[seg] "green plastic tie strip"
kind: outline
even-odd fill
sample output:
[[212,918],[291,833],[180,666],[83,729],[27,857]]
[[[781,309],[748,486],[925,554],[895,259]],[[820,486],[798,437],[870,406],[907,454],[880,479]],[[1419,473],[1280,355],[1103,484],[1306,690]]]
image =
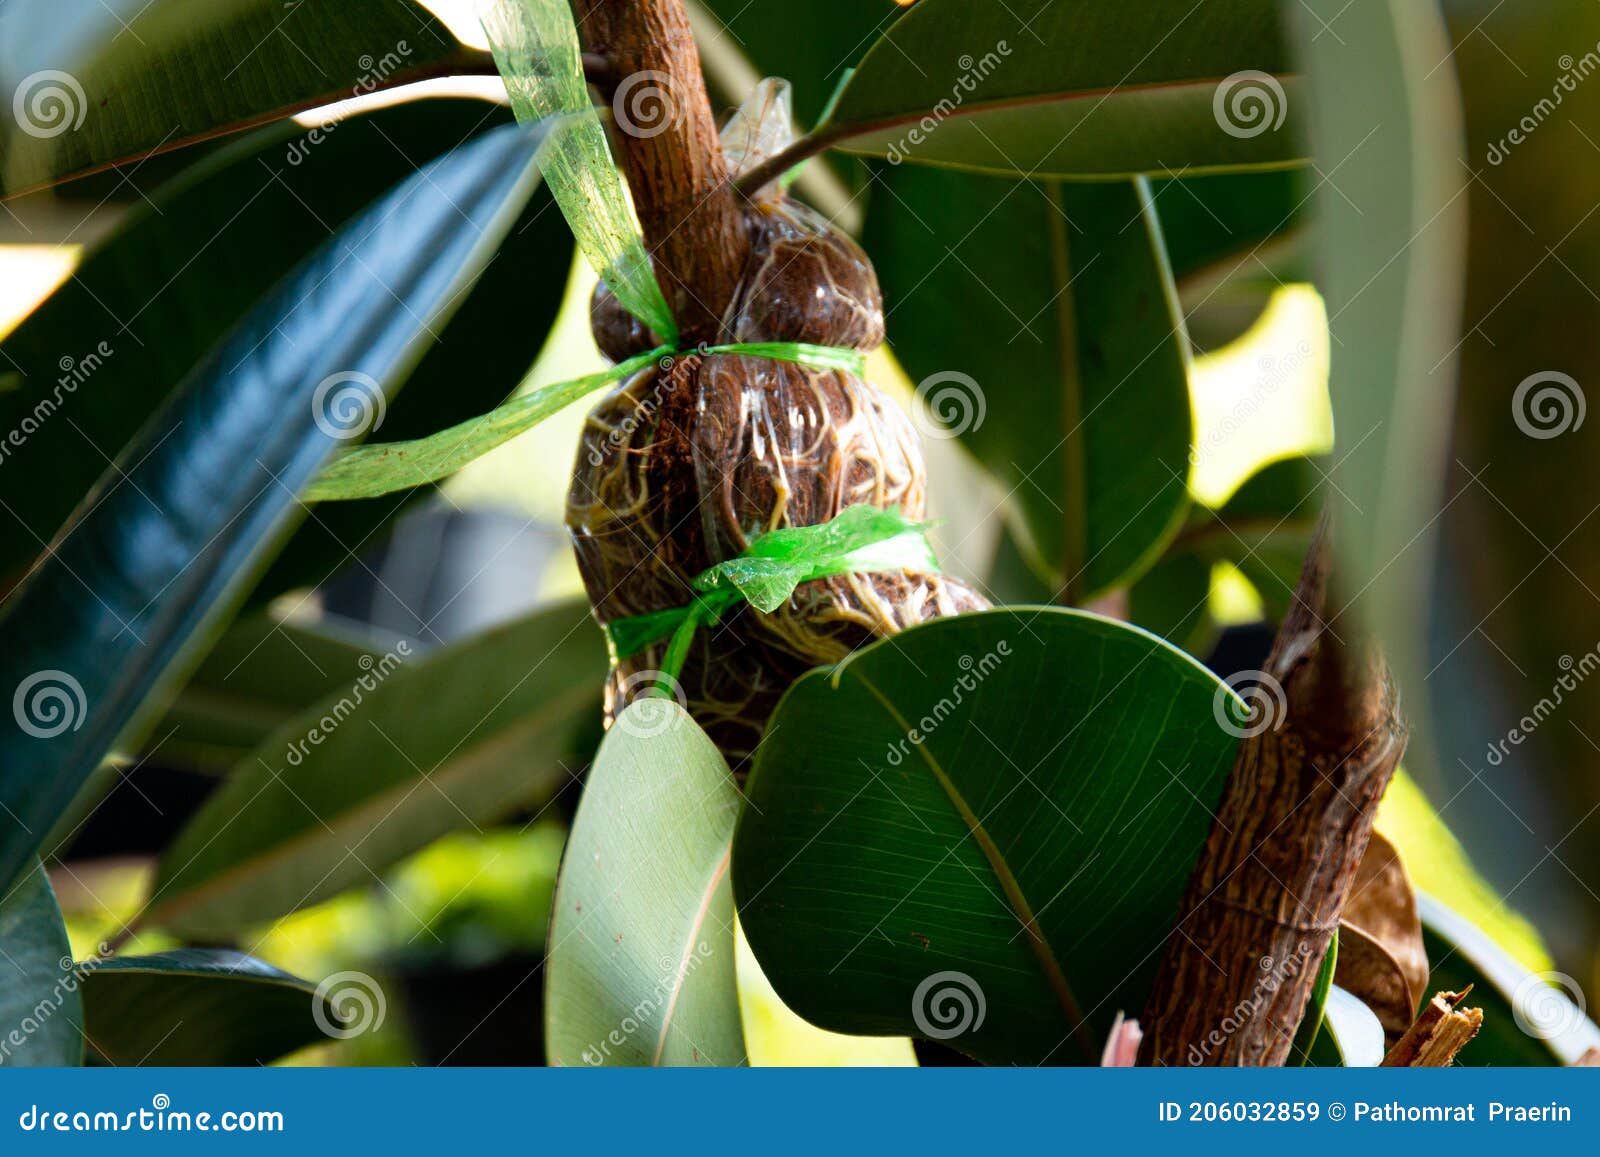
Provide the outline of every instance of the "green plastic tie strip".
[[382,496],[443,479],[484,454],[528,430],[575,402],[662,359],[704,355],[751,356],[862,375],[866,357],[858,350],[799,343],[750,343],[698,347],[685,353],[665,345],[626,360],[606,370],[541,387],[506,402],[494,410],[420,439],[355,448],[336,458],[302,496],[306,502],[362,499]]
[[898,506],[884,509],[855,504],[822,525],[777,529],[755,538],[741,555],[708,568],[690,583],[695,597],[685,606],[617,620],[606,626],[613,663],[630,657],[663,640],[669,640],[656,689],[679,678],[697,630],[716,623],[727,611],[743,600],[765,615],[779,609],[802,583],[843,574],[911,570],[938,574],[938,564],[927,535],[930,524],[907,519]]
[[621,174],[609,150],[604,127],[588,93],[575,22],[567,0],[481,0],[480,19],[519,122],[532,123],[555,118],[539,156],[542,172],[582,252],[622,305],[664,341],[674,344],[679,331],[656,278]]

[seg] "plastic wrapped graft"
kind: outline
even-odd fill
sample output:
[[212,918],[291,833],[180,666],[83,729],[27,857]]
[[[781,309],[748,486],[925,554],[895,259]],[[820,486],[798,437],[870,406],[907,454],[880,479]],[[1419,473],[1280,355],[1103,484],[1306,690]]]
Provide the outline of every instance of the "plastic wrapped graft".
[[[755,536],[778,528],[819,526],[854,504],[899,508],[912,520],[926,516],[925,469],[915,427],[888,397],[853,372],[740,355],[687,355],[662,359],[617,386],[591,411],[581,440],[566,514],[581,572],[601,624],[680,606],[692,600],[691,580],[710,566],[742,554]],[[735,764],[753,749],[778,698],[795,677],[816,666],[836,662],[864,644],[931,618],[987,608],[985,600],[961,583],[935,573],[896,571],[843,575],[802,584],[783,606],[767,615],[744,606],[696,637],[679,686],[686,705]],[[883,341],[882,298],[871,262],[853,240],[773,186],[748,211],[754,250],[720,338],[729,342],[797,342],[871,350]],[[601,286],[590,309],[596,342],[616,361],[653,348],[657,341]],[[612,717],[634,699],[651,692],[663,649],[656,646],[617,663],[606,703]],[[783,143],[741,111],[725,134],[741,144],[729,160],[745,166]],[[786,101],[774,101],[769,81],[751,101],[787,120]]]

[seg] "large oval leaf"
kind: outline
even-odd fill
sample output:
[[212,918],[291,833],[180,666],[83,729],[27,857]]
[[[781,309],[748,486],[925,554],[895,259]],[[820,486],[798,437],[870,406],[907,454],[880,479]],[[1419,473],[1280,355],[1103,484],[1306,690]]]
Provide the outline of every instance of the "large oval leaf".
[[[4,446],[0,501],[14,532],[0,536],[0,588],[22,575],[105,468],[207,352],[273,285],[339,227],[423,163],[508,120],[506,112],[481,100],[414,100],[313,131],[288,123],[243,138],[137,204],[125,224],[90,252],[73,276],[0,344],[0,364],[19,375],[14,389],[0,392],[0,427],[26,436]],[[412,375],[413,386],[390,407],[373,438],[396,441],[425,435],[493,406],[508,394],[535,357],[560,304],[571,253],[571,236],[540,192]],[[254,594],[259,601],[292,585],[320,581],[402,506],[394,500],[324,510],[301,528]]]
[[729,884],[730,845],[740,806],[739,792],[719,751],[675,701],[655,697],[634,703],[609,730],[588,780],[568,845],[557,889],[547,957],[546,1040],[551,1065],[736,1065],[746,1063],[736,975],[733,899]]
[[198,4],[177,0],[11,0],[0,14],[0,87],[18,115],[0,120],[0,196],[167,149],[312,106],[469,66],[473,58],[425,8],[406,0],[262,0]]
[[238,764],[221,790],[194,816],[161,858],[144,922],[196,939],[224,938],[357,885],[451,830],[490,823],[523,806],[538,805],[571,781],[592,748],[605,666],[604,648],[584,606],[568,602],[412,662],[391,651],[357,680],[283,725]]
[[0,899],[0,1066],[65,1066],[81,1064],[83,1053],[83,1005],[72,963],[67,933],[44,866],[35,861],[31,870],[13,884]]
[[1134,5],[1114,0],[1014,0],[1001,4],[977,4],[967,0],[921,0],[867,52],[820,133],[853,152],[1034,177],[1100,177],[1298,164],[1306,157],[1293,120],[1300,102],[1299,84],[1286,73],[1276,4],[1269,0],[1148,0]]
[[990,1063],[1098,1063],[1103,1037],[1117,1011],[1141,1008],[1159,951],[1175,927],[1181,893],[1208,831],[1235,744],[1214,715],[1231,693],[1197,663],[1144,631],[1082,613],[1049,609],[986,612],[927,624],[860,651],[838,668],[807,674],[787,693],[770,723],[746,788],[750,800],[734,841],[734,885],[742,924],[763,968],[786,1003],[810,1021],[836,1032],[934,1037]]
[[141,957],[114,957],[79,965],[87,1037],[93,1060],[119,1066],[250,1066],[268,1063],[292,1051],[348,1032],[339,1010],[317,986],[240,952],[221,949],[179,949]]
[[1191,419],[1187,380],[1188,346],[1156,216],[1144,181],[1086,185],[1010,181],[902,166],[878,171],[864,236],[884,285],[890,340],[939,424],[931,432],[961,437],[1010,491],[1023,516],[1033,560],[1075,604],[1137,576],[1179,529],[1187,504]]
[[149,720],[152,692],[191,642],[243,596],[250,580],[303,511],[295,497],[338,446],[371,424],[516,218],[536,184],[536,136],[510,125],[420,170],[302,264],[211,353],[90,495],[81,514],[10,604],[0,627],[0,691],[11,697],[13,708],[0,722],[0,881],[12,881],[118,735]]

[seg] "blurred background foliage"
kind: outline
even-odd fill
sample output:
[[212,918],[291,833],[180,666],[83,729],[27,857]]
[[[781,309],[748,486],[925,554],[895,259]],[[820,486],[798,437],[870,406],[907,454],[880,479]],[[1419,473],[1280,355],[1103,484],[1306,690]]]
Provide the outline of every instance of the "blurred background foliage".
[[[1538,849],[1567,841],[1588,868],[1600,863],[1600,826],[1566,830],[1600,802],[1600,691],[1585,688],[1573,723],[1540,730],[1520,781],[1485,775],[1482,751],[1522,712],[1480,706],[1537,702],[1577,639],[1600,640],[1599,600],[1582,577],[1600,574],[1596,534],[1573,530],[1593,513],[1588,488],[1551,482],[1588,477],[1594,424],[1557,443],[1507,436],[1509,393],[1529,372],[1553,367],[1595,381],[1594,312],[1600,299],[1580,274],[1600,269],[1600,227],[1591,219],[1600,147],[1580,125],[1597,123],[1600,84],[1572,96],[1571,126],[1551,125],[1505,162],[1469,174],[1473,222],[1463,374],[1429,638],[1431,705],[1454,744],[1423,747],[1387,797],[1378,826],[1402,849],[1418,887],[1472,917],[1528,968],[1552,966],[1544,941],[1518,910],[1531,909],[1568,967],[1589,968],[1600,897]],[[1151,183],[1195,354],[1186,376],[1195,447],[1185,485],[1194,505],[1164,556],[1124,595],[1132,619],[1207,657],[1219,675],[1258,666],[1299,555],[1293,545],[1251,538],[1248,560],[1216,532],[1248,536],[1252,518],[1300,506],[1252,482],[1277,463],[1270,486],[1303,487],[1333,448],[1328,317],[1300,244],[1315,177],[1261,173],[1229,186],[1197,178]],[[357,967],[391,979],[395,1005],[381,1030],[291,1056],[298,1063],[488,1063],[539,1058],[539,968],[563,837],[576,800],[576,774],[545,800],[472,832],[447,835],[363,884],[239,937],[252,954],[306,978]],[[378,652],[404,637],[425,653],[582,594],[561,518],[584,402],[487,455],[399,514],[388,534],[362,535],[359,556],[308,592],[285,588],[265,614],[314,632],[350,634]],[[64,845],[68,861],[52,873],[77,955],[88,956],[139,909],[154,871],[154,855],[215,786],[224,767],[293,712],[285,705],[248,724],[225,762],[149,747],[107,770],[112,796]],[[777,71],[796,83],[798,118],[811,124],[862,48],[902,11],[889,0],[813,0],[800,37],[785,5],[699,0],[692,7],[715,99],[730,111],[755,77]],[[214,144],[8,202],[0,223],[0,336],[10,332],[163,182]],[[1570,4],[1556,20],[1540,6],[1447,2],[1473,147],[1480,152],[1550,85],[1513,61],[1553,62],[1600,42],[1600,9]],[[947,569],[1009,601],[1053,601],[1053,577],[1027,549],[1026,513],[961,440],[926,439],[936,544]],[[906,1041],[845,1039],[813,1028],[786,1011],[741,942],[739,972],[748,1044],[756,1063],[911,1063]],[[594,274],[575,257],[549,333],[517,388],[524,391],[602,367],[586,318]],[[871,213],[873,186],[861,161],[835,156],[808,166],[798,189],[841,221],[859,230]],[[363,102],[371,106],[454,95],[496,111],[496,80],[426,84]],[[925,405],[889,345],[871,355],[868,377],[908,408]],[[496,395],[510,386],[507,367],[474,365],[468,348],[443,369]],[[468,49],[485,48],[467,0],[428,3]],[[176,943],[158,931],[141,931],[129,948],[153,953]],[[301,114],[301,127],[328,121],[327,110]],[[1526,575],[1530,551],[1548,560]],[[1507,824],[1506,809],[1538,821]]]

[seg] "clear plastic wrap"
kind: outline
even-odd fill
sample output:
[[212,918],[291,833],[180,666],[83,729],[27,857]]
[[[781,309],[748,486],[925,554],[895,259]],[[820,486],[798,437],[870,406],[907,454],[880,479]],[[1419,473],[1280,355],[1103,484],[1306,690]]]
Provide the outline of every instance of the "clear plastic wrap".
[[[663,360],[623,382],[591,412],[582,437],[568,507],[568,522],[585,582],[601,623],[681,606],[695,596],[689,584],[702,570],[744,552],[755,536],[783,527],[820,525],[854,504],[899,508],[913,520],[926,516],[925,469],[915,429],[893,401],[854,372],[735,354],[690,354]],[[986,607],[984,600],[962,584],[937,574],[897,571],[843,575],[802,584],[785,605],[766,615],[744,606],[697,636],[680,682],[684,702],[735,762],[758,742],[766,717],[787,685],[811,667],[838,661],[869,642],[927,619]],[[774,187],[748,210],[754,250],[720,338],[728,342],[797,342],[871,350],[883,341],[882,298],[871,263],[852,239]],[[732,159],[744,168],[787,142],[787,102],[765,84],[730,125]],[[614,359],[651,349],[651,336],[600,289],[592,306],[597,342]],[[658,645],[617,663],[607,701],[612,713],[653,689],[664,649]]]

